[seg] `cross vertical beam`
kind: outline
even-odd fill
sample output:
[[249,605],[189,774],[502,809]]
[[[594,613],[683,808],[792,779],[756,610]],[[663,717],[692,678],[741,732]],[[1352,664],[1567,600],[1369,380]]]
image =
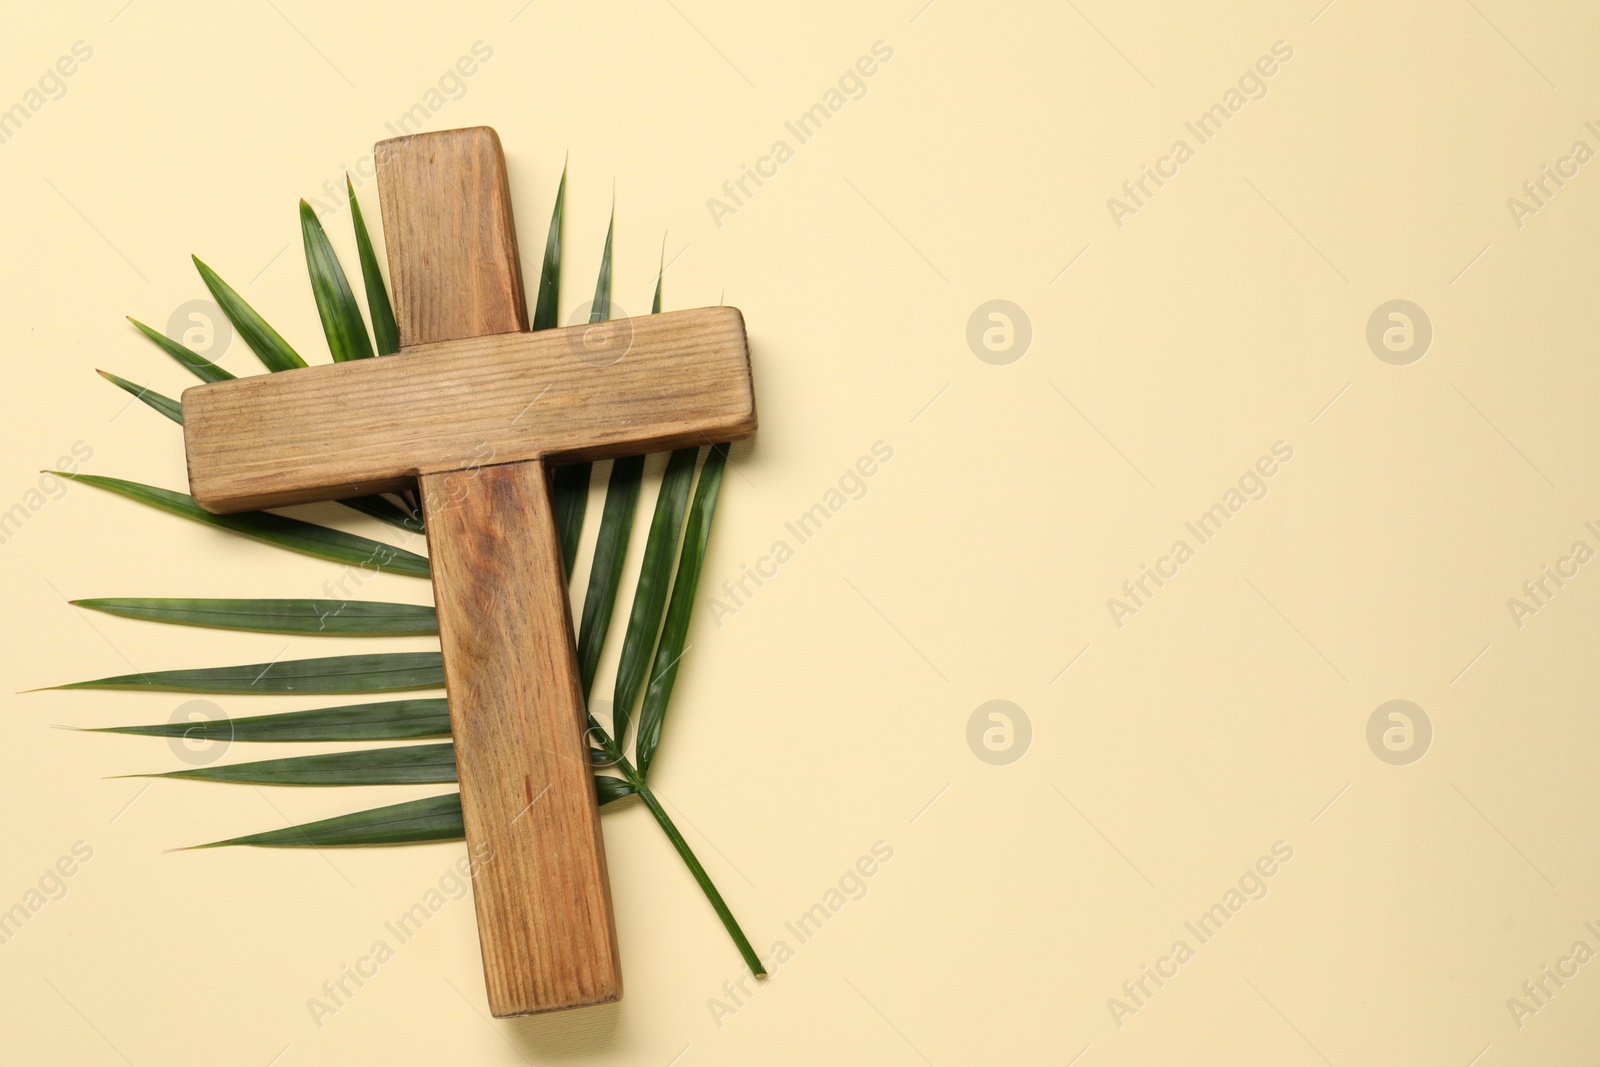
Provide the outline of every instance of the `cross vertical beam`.
[[[566,591],[544,464],[534,460],[420,475],[467,843],[477,866],[473,884],[489,1005],[497,1018],[617,1000],[621,993],[621,974]],[[503,157],[494,131],[480,127],[382,141],[377,150],[378,182],[402,353],[392,359],[435,358],[403,351],[418,344],[527,330],[527,313]]]

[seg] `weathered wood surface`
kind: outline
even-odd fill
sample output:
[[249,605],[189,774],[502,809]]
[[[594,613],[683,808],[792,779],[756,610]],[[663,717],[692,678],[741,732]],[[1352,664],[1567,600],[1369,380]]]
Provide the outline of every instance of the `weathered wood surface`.
[[495,1016],[517,1015],[616,1000],[622,989],[601,831],[585,737],[584,710],[557,536],[541,464],[517,463],[422,477],[435,596],[469,856],[488,858],[477,867],[473,884],[489,1004]]
[[[476,862],[473,887],[488,1000],[493,1015],[505,1017],[615,1000],[621,995],[621,978],[598,813],[588,766],[583,709],[558,543],[541,462],[423,474],[420,480],[468,850]],[[403,353],[362,365],[422,382],[424,395],[459,395],[469,409],[497,395],[495,382],[472,379],[465,388],[443,384],[454,374],[444,342],[526,328],[526,315],[502,153],[493,131],[475,130],[403,138],[378,145],[378,182]],[[332,394],[313,382],[315,396],[344,397],[340,413],[363,421],[384,391],[337,373],[342,365],[320,368]],[[428,447],[444,447],[429,437],[427,407],[384,407],[385,438],[418,439]],[[279,451],[286,443],[270,435],[260,444],[269,459],[298,470],[308,453]],[[257,397],[260,422],[283,410],[283,400]],[[324,437],[318,447],[341,448]]]
[[385,140],[376,146],[375,154],[393,301],[402,345],[528,330],[528,318],[505,165],[498,136],[491,128],[479,127]]
[[402,330],[400,355],[325,365],[194,386],[183,393],[184,427],[192,492],[203,508],[221,513],[387,491],[407,486],[420,474],[534,459],[601,459],[739,439],[753,432],[756,420],[746,337],[741,313],[735,308],[711,307],[534,333],[509,333],[437,343],[421,342]]

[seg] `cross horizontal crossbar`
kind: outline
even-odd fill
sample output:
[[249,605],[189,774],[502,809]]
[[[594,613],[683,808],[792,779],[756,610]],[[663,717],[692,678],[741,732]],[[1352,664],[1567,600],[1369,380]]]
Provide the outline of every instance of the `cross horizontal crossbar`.
[[755,432],[756,416],[743,315],[732,307],[712,307],[536,332],[509,333],[415,345],[393,356],[305,368],[194,386],[181,395],[191,491],[202,508],[223,513],[398,490],[421,475],[538,459],[561,461],[593,460],[738,439]]

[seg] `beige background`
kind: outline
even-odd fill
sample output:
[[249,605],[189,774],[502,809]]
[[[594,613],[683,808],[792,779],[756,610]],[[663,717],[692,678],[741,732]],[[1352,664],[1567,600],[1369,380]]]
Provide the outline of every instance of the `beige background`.
[[[710,0],[356,5],[103,2],[8,11],[0,107],[16,101],[80,39],[94,55],[0,151],[6,227],[3,511],[77,440],[94,449],[85,470],[182,487],[181,441],[171,425],[93,376],[103,366],[175,395],[188,380],[121,319],[160,323],[203,289],[186,256],[205,257],[309,356],[326,358],[302,267],[294,204],[355,163],[479,40],[494,54],[427,126],[494,125],[507,146],[531,279],[564,155],[571,154],[565,314],[588,298],[616,182],[618,305],[644,311],[665,231],[668,307],[736,303],[751,327],[763,429],[728,477],[657,780],[757,946],[787,940],[796,953],[736,1014],[713,1017],[741,961],[646,812],[632,803],[604,816],[628,992],[617,1007],[504,1024],[487,1019],[470,904],[452,902],[320,1028],[306,1005],[464,854],[459,844],[335,853],[163,850],[441,790],[302,791],[108,778],[177,765],[164,742],[51,729],[165,719],[183,696],[39,693],[6,697],[0,779],[7,818],[0,909],[18,900],[79,840],[94,856],[0,953],[0,999],[7,1063],[671,1063],[1532,1065],[1577,1062],[1594,1048],[1600,964],[1591,962],[1519,1026],[1506,1002],[1600,926],[1595,564],[1517,627],[1506,601],[1600,522],[1593,341],[1600,163],[1591,163],[1518,228],[1506,203],[1600,120],[1594,6],[1481,1],[1177,4],[723,4]],[[317,596],[338,568],[185,525],[85,488],[42,506],[1,549],[9,610],[8,691],[123,671],[270,660],[285,638],[179,630],[76,613],[64,598],[97,595]],[[1279,440],[1295,452],[1254,500],[1119,629],[1105,604]],[[716,626],[710,600],[880,439],[894,457],[745,607]],[[1294,57],[1120,229],[1105,203],[1280,40]],[[894,57],[737,212],[716,225],[706,203],[881,40]],[[1435,338],[1421,361],[1393,367],[1368,350],[1367,318],[1393,298],[1425,308]],[[1435,734],[1421,761],[1394,767],[1368,749],[1367,719],[1392,698],[1424,708]],[[998,297],[1026,310],[1032,347],[1009,366],[979,361],[964,336],[975,307]],[[990,766],[967,746],[968,717],[994,698],[1015,702],[1033,727],[1023,759]],[[894,858],[806,945],[784,930],[879,840]],[[1279,841],[1294,855],[1207,945],[1184,930]],[[1181,938],[1196,955],[1119,1027],[1106,1003]],[[362,596],[426,601],[424,582],[373,581]],[[242,714],[335,702],[223,699]],[[348,266],[354,251],[342,206],[326,222]],[[285,655],[349,650],[300,638]],[[223,364],[252,372],[237,340]]]

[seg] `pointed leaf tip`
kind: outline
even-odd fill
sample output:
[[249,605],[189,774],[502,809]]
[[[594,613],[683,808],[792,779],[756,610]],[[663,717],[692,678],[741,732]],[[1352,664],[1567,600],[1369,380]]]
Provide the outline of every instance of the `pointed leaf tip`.
[[110,372],[102,370],[98,372],[102,377],[173,421],[181,425],[183,420],[180,403],[152,390],[138,385]]
[[560,255],[564,208],[564,200],[567,171],[565,163],[559,184],[548,230],[531,330],[553,329],[557,324],[560,281]]
[[304,367],[307,363],[263,317],[214,271],[197,258],[193,256],[196,269],[217,305],[242,339],[268,370],[273,372]]
[[389,355],[399,351],[398,328],[391,302],[357,196],[347,174],[347,193],[369,314],[372,322],[373,334],[378,356]]
[[127,316],[128,321],[153,343],[205,382],[234,379],[233,374],[194,352],[185,345],[148,326],[131,316]]
[[344,271],[322,225],[308,203],[300,200],[301,229],[308,273],[314,298],[333,359],[337,362],[373,357],[374,353],[361,310],[357,304]]

